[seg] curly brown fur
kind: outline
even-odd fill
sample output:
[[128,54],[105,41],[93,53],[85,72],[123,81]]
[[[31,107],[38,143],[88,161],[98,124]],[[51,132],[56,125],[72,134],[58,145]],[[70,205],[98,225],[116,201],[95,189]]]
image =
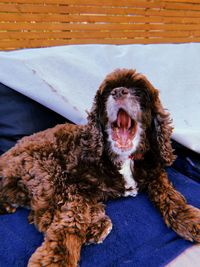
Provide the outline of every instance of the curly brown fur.
[[50,266],[58,267],[67,266],[77,266],[80,254],[81,246],[86,243],[101,243],[109,233],[112,227],[111,221],[105,214],[104,206],[101,202],[123,196],[135,196],[138,190],[146,190],[150,198],[160,211],[166,224],[171,227],[183,238],[200,242],[200,211],[187,204],[183,196],[175,190],[169,181],[164,167],[172,164],[174,157],[170,141],[172,130],[170,117],[161,105],[158,92],[146,78],[134,70],[121,69],[113,72],[106,77],[96,94],[93,106],[88,118],[88,123],[82,127],[68,124],[58,126],[22,139],[18,144],[0,157],[0,213],[8,212],[12,214],[18,206],[29,206],[31,210],[29,219],[45,236],[44,242],[31,257],[28,265],[29,267]]

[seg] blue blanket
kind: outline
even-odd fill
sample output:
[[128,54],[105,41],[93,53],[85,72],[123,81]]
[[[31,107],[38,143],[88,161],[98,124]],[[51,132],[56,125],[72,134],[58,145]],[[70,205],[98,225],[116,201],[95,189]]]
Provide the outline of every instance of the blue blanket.
[[[146,194],[141,194],[134,198],[123,198],[107,203],[107,214],[111,217],[113,224],[113,230],[103,244],[86,246],[82,248],[80,266],[83,267],[135,267],[156,267],[163,266],[169,262],[192,244],[179,237],[170,229],[166,227],[160,215],[149,200]],[[27,266],[28,259],[37,247],[41,244],[43,237],[33,226],[28,224],[27,219],[29,211],[22,209],[18,209],[17,213],[10,215],[2,215],[0,218],[0,267],[23,267]],[[179,157],[176,161],[174,165],[167,170],[170,178],[174,185],[187,199],[189,203],[200,208],[200,176],[199,169],[184,157]]]

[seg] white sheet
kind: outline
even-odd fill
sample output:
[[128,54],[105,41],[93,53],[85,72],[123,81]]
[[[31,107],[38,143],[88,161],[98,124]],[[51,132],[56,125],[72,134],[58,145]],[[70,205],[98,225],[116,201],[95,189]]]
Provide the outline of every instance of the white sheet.
[[200,267],[200,244],[196,244],[191,247],[187,249],[177,257],[164,267]]
[[76,123],[84,123],[86,118],[86,111],[91,108],[93,98],[97,89],[107,73],[112,71],[117,68],[136,68],[138,72],[144,73],[153,84],[161,93],[161,98],[165,106],[171,112],[175,126],[173,138],[191,149],[200,153],[200,48],[200,44],[169,44],[165,45],[125,45],[121,46],[111,45],[79,45],[25,50],[9,52],[0,52],[0,82],[1,82],[26,95],[57,112]]

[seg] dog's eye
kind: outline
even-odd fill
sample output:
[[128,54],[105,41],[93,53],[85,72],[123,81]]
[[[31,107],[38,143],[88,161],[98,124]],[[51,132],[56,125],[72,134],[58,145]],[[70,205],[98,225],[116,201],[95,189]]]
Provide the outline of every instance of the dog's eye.
[[135,91],[135,95],[137,96],[140,103],[140,106],[144,109],[149,108],[151,104],[151,98],[149,92],[147,88],[136,88]]

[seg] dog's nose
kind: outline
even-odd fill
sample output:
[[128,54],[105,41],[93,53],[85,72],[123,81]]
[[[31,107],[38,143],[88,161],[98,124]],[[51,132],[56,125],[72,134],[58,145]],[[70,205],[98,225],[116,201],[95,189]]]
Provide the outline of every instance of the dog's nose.
[[116,88],[112,90],[111,94],[115,100],[116,99],[123,98],[127,95],[128,95],[129,92],[127,88],[123,87],[118,87],[120,88]]

